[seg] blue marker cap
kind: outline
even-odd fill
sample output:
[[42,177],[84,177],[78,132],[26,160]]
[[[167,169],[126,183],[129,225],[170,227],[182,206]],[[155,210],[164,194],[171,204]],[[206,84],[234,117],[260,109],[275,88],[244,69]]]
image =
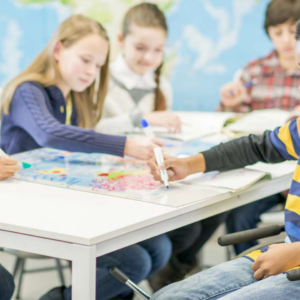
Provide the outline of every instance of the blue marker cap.
[[251,81],[244,83],[244,87],[247,88],[251,87],[254,83],[252,82],[254,81]]
[[146,119],[141,119],[141,125],[143,128],[147,128],[149,125]]

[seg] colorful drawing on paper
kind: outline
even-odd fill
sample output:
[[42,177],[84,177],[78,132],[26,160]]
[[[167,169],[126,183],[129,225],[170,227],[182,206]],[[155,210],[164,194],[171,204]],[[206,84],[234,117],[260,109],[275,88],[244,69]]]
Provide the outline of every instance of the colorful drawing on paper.
[[[30,169],[23,169],[15,175],[15,179],[59,187],[115,196],[148,202],[156,204],[177,207],[213,197],[223,194],[228,191],[213,189],[209,187],[190,186],[180,183],[170,183],[170,189],[168,190],[160,183],[154,180],[146,163],[128,158],[122,158],[108,155],[96,154],[74,153],[45,148],[39,149],[19,154],[13,156],[20,161],[24,161],[32,165]],[[176,151],[176,147],[171,147]]]
[[43,148],[15,155],[14,157],[21,161],[26,161],[33,166],[28,169],[23,169],[16,175],[16,179],[52,185],[66,188],[82,190],[90,192],[110,194],[133,199],[145,200],[162,196],[165,193],[163,185],[154,180],[146,163],[131,159],[116,157],[108,155],[96,154],[74,153],[45,148]]
[[[65,188],[110,195],[162,204],[172,206],[184,205],[187,199],[177,200],[177,205],[170,203],[167,204],[157,200],[166,196],[176,194],[179,198],[178,190],[184,185],[177,184],[167,191],[163,184],[154,180],[146,163],[146,162],[136,160],[129,158],[122,158],[109,155],[97,154],[75,153],[46,148],[41,148],[36,150],[26,152],[14,155],[15,158],[30,164],[31,168],[27,169],[23,169],[15,175],[15,179]],[[164,150],[167,154],[179,157],[192,155],[209,148],[212,146],[198,141],[183,142],[173,141],[167,141]],[[192,199],[198,198],[198,193],[194,192],[196,196]]]

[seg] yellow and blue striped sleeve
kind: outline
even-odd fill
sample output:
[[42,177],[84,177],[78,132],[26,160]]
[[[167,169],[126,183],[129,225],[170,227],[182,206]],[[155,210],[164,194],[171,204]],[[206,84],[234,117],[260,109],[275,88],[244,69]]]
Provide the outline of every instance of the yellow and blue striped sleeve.
[[274,146],[283,157],[287,160],[298,160],[300,153],[300,140],[299,135],[300,121],[300,117],[293,120],[281,127],[275,129],[270,135],[271,141]]

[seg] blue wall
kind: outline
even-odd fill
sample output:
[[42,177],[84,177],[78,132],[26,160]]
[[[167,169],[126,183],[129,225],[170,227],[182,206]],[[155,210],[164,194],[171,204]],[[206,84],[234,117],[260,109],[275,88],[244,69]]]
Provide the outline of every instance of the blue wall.
[[[166,13],[169,26],[169,38],[167,55],[168,59],[167,66],[172,71],[170,77],[174,91],[174,110],[199,110],[210,111],[215,109],[219,101],[219,87],[231,80],[235,71],[243,66],[249,61],[265,55],[273,48],[263,29],[264,12],[269,0],[173,0],[173,6]],[[8,80],[26,67],[30,62],[44,47],[62,18],[63,14],[71,10],[68,6],[58,5],[59,0],[49,0],[44,4],[22,5],[22,0],[0,0],[0,86],[4,85]],[[221,50],[215,57],[210,57],[219,47],[222,37],[224,46],[232,39],[233,43],[226,49]],[[124,8],[124,0],[108,0],[115,2]],[[198,59],[202,60],[202,65],[195,67]],[[41,2],[45,0],[30,0],[34,2]],[[132,3],[138,2],[133,0]]]

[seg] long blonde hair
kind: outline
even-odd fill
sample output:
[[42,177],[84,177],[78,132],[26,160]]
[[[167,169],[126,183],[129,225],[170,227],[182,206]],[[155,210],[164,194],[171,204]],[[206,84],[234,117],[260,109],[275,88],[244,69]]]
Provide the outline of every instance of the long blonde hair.
[[[2,104],[1,109],[5,114],[9,113],[10,104],[17,87],[22,83],[26,81],[34,81],[39,83],[45,87],[55,84],[61,77],[57,63],[54,58],[53,52],[58,42],[61,42],[65,48],[72,46],[75,42],[90,34],[97,34],[106,40],[109,40],[105,29],[100,24],[81,15],[73,15],[60,24],[50,41],[44,49],[24,71],[7,84],[2,93]],[[104,100],[107,92],[109,79],[109,53],[106,61],[93,84],[82,92],[71,92],[74,100],[77,112],[79,126],[85,128],[93,128],[100,119]]]
[[[167,33],[168,29],[165,17],[162,11],[158,7],[157,5],[149,3],[142,3],[135,6],[130,9],[126,14],[123,23],[123,29],[122,31],[124,39],[129,33],[132,25],[133,24],[140,26],[145,27],[159,28],[163,30]],[[155,79],[157,86],[155,96],[154,110],[159,111],[166,110],[167,106],[166,105],[166,101],[165,97],[160,88],[160,77],[161,71],[163,64],[160,65],[155,72]]]

